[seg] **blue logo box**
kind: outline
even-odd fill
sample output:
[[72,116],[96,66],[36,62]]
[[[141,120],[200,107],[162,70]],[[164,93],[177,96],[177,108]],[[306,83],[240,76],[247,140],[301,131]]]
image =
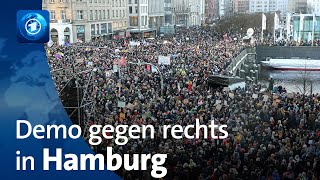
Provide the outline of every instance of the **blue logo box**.
[[49,16],[49,12],[45,10],[19,10],[17,13],[17,38],[18,42],[25,43],[47,43],[49,40],[50,23]]

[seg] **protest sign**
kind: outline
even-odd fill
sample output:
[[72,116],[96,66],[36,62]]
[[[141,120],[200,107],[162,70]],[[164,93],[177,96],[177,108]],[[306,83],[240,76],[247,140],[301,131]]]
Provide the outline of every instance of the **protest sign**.
[[170,60],[170,56],[158,56],[158,64],[170,65],[171,64]]

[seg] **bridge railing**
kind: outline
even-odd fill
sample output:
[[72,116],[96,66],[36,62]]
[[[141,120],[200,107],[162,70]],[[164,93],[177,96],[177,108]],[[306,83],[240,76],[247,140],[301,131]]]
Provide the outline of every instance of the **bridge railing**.
[[242,60],[243,62],[246,58],[248,54],[255,54],[255,48],[247,48],[243,50],[240,54],[235,57],[227,68],[227,71],[230,73],[234,75],[239,65],[242,64]]

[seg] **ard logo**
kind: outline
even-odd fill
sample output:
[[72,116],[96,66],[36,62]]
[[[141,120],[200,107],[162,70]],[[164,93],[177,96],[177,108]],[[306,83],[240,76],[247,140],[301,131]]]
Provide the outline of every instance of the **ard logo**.
[[49,20],[49,12],[44,10],[19,10],[17,13],[17,40],[22,43],[47,43],[49,40],[49,28],[50,23]]

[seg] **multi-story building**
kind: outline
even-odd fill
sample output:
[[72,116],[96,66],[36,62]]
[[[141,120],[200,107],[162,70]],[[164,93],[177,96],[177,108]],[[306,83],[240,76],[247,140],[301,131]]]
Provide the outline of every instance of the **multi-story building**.
[[216,5],[215,1],[217,0],[205,0],[205,23],[207,23],[209,24],[213,23],[214,19],[215,19],[217,10],[216,11],[216,6],[214,5]]
[[237,14],[244,14],[249,13],[249,0],[234,0],[234,13]]
[[165,24],[168,25],[173,24],[173,20],[172,5],[172,0],[164,0],[164,6],[165,20]]
[[229,16],[233,15],[234,11],[234,9],[233,0],[216,0],[215,5],[217,7],[216,10],[218,11],[216,11],[218,15],[220,18],[225,16]]
[[205,0],[173,0],[171,1],[172,11],[172,24],[184,26],[188,26],[199,25],[203,24],[205,19]]
[[114,33],[113,31],[118,34],[125,31],[126,27],[126,20],[127,15],[126,11],[127,7],[127,0],[43,0],[43,9],[48,10],[50,14],[51,23],[50,24],[51,40],[56,43],[61,45],[67,42],[73,43],[79,41],[88,42],[95,38],[110,38]]
[[314,14],[320,15],[320,0],[307,0],[307,5],[306,10],[307,12],[305,13],[316,13]]
[[234,5],[233,0],[224,0],[225,6],[225,16],[232,16],[234,13]]
[[50,14],[50,39],[54,42],[60,44],[60,45],[65,43],[63,42],[69,42],[73,43],[75,39],[74,40],[74,35],[77,29],[72,26],[72,22],[74,14],[72,8],[71,1],[55,0],[43,0],[42,5],[43,3],[43,8],[44,10],[48,10]]
[[189,9],[191,9],[189,5],[189,0],[172,0],[171,4],[172,6],[172,18],[173,24],[178,25],[184,26],[188,26],[190,25],[189,18],[191,10]]
[[315,24],[320,24],[320,16],[313,16],[315,15],[313,14],[296,14],[291,18],[293,19],[292,24],[292,29],[293,39],[296,41],[308,41],[312,40],[312,36],[315,40],[319,40],[320,38],[320,26],[315,26]]
[[148,0],[148,6],[149,12],[148,10],[149,20],[149,27],[153,29],[157,29],[158,32],[160,26],[164,25],[165,12],[164,5],[164,0]]
[[270,7],[269,0],[249,0],[249,11],[250,13],[261,12],[269,12]]
[[191,0],[193,1],[189,1],[190,13],[189,19],[190,25],[194,26],[196,25],[200,25],[204,23],[205,5],[205,4],[204,0]]
[[270,10],[268,11],[273,12],[279,11],[283,13],[287,13],[288,11],[288,4],[289,0],[271,0],[269,1],[270,5]]
[[217,7],[218,16],[221,17],[225,16],[226,13],[225,0],[217,0],[216,5],[218,8]]
[[288,6],[289,12],[298,13],[307,13],[307,4],[308,6],[307,0],[289,0],[289,2]]
[[149,7],[148,0],[128,0],[128,27],[127,32],[129,32],[133,35],[134,35],[138,37],[143,37],[148,36],[150,35],[145,35],[155,30],[149,28]]
[[283,13],[289,12],[288,11],[288,0],[249,0],[249,12],[252,13],[259,13],[263,12],[265,13],[270,12],[274,12],[279,11]]
[[127,28],[127,24],[128,12],[127,14],[128,8],[128,1],[126,0],[112,0],[112,3],[110,11],[112,15],[111,20],[112,18],[112,28],[116,38],[121,38],[125,36],[125,31]]

